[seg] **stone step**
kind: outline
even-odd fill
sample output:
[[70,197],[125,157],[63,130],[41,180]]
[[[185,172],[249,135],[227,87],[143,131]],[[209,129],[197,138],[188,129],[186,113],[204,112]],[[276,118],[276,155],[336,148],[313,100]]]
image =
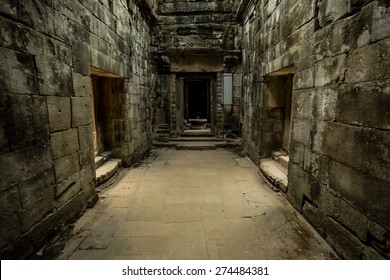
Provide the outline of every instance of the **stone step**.
[[278,163],[282,165],[286,170],[288,170],[289,156],[279,156],[277,159]]
[[114,159],[110,159],[98,168],[96,170],[96,185],[97,187],[109,181],[110,180],[119,173],[119,171],[122,165],[122,160],[113,158]]
[[216,141],[212,140],[214,141],[170,141],[166,142],[158,141],[154,141],[153,144],[156,147],[168,147],[175,148],[179,150],[212,150],[218,148],[236,147],[240,147],[241,146],[240,142],[234,141],[221,141],[223,140]]
[[186,137],[181,136],[181,137],[174,138],[170,138],[167,140],[175,142],[179,141],[188,142],[201,142],[205,141],[210,142],[219,142],[223,140],[224,139],[210,136],[203,136],[199,137],[193,136],[184,136]]
[[274,151],[272,154],[272,159],[276,161],[280,164],[286,169],[288,169],[288,165],[289,159],[288,153],[285,151]]
[[176,144],[169,141],[160,141],[157,140],[153,141],[153,146],[156,147],[176,147]]
[[112,154],[111,151],[105,151],[103,152],[99,155],[105,159],[105,161],[106,161],[110,159]]
[[95,169],[96,169],[103,165],[105,161],[104,157],[100,156],[95,156]]
[[184,142],[173,142],[171,143],[176,143],[176,149],[181,150],[213,150],[217,148],[217,144],[224,144],[224,141],[214,142],[207,141],[197,142],[188,142],[182,141]]
[[157,133],[168,133],[169,134],[170,133],[170,129],[169,128],[165,129],[164,127],[164,129],[160,128],[162,129],[158,128],[157,131]]
[[214,137],[214,135],[215,134],[211,133],[210,129],[199,129],[197,130],[186,130],[180,135],[183,137]]
[[95,169],[99,168],[101,166],[108,160],[111,158],[111,152],[109,151],[105,151],[101,153],[100,154],[95,156]]
[[276,161],[271,158],[266,158],[268,159],[264,159],[260,160],[260,174],[261,176],[266,178],[274,190],[279,190],[280,188],[283,192],[287,192],[287,187],[288,183],[287,176],[287,169],[283,167],[280,163]]

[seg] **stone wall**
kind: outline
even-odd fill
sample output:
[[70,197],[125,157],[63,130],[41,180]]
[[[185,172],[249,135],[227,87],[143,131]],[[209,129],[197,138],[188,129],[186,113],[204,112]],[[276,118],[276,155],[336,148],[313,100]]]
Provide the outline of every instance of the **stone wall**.
[[206,51],[208,52],[234,49],[237,44],[237,39],[236,35],[238,29],[234,7],[234,0],[214,0],[210,1],[194,0],[159,0],[158,11],[158,20],[159,26],[156,30],[156,40],[158,40],[158,46],[159,50],[170,51],[183,51],[188,52],[189,50]]
[[[211,84],[215,104],[211,109],[213,117],[212,123],[216,134],[222,133],[224,128],[239,128],[239,108],[241,93],[240,84],[234,84],[234,104],[224,108],[222,104],[217,102],[218,96],[222,91],[218,88],[217,77],[224,72],[234,72],[236,77],[235,81],[241,81],[240,54],[240,29],[237,23],[235,0],[215,0],[207,1],[195,0],[158,0],[157,24],[154,30],[154,44],[156,48],[156,53],[158,68],[162,70],[161,81],[157,83],[154,99],[159,107],[155,107],[155,129],[165,121],[169,126],[172,136],[178,135],[182,126],[183,118],[179,103],[176,99],[178,95],[177,91],[183,94],[182,89],[177,88],[185,85],[178,79],[186,79],[187,75],[193,75],[200,72],[200,77],[209,77]],[[166,75],[172,75],[168,80]],[[168,115],[170,120],[165,120]],[[169,88],[172,92],[167,93]]]
[[270,115],[277,116],[278,112],[266,106],[267,77],[287,69],[293,69],[292,124],[287,197],[292,203],[330,244],[341,257],[349,259],[373,259],[390,258],[389,240],[390,226],[390,162],[389,158],[390,124],[389,106],[390,102],[390,37],[390,9],[388,1],[370,1],[302,0],[298,1],[280,0],[241,1],[248,4],[246,9],[241,7],[243,22],[243,85],[245,94],[244,135],[244,150],[257,163],[261,157],[268,157],[272,151],[273,136],[266,131]]
[[98,0],[78,1],[62,0],[58,1],[44,0],[2,0],[0,4],[0,116],[0,225],[0,255],[2,259],[27,257],[35,253],[55,231],[78,217],[96,198],[94,186],[95,176],[90,84],[91,66],[123,79],[125,84],[116,92],[121,105],[115,108],[115,154],[130,164],[150,147],[150,86],[153,82],[150,45],[151,39],[151,23],[155,17],[156,1],[147,1],[151,5],[141,13],[137,5],[139,1],[118,1]]

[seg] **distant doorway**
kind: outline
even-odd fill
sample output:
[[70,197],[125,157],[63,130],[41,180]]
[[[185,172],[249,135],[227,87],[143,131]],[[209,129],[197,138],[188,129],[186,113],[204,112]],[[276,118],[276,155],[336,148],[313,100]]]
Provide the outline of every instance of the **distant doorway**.
[[211,101],[210,94],[210,79],[187,79],[185,86],[185,113],[184,111],[186,121],[188,121],[193,129],[200,128],[210,128],[211,117],[210,108]]

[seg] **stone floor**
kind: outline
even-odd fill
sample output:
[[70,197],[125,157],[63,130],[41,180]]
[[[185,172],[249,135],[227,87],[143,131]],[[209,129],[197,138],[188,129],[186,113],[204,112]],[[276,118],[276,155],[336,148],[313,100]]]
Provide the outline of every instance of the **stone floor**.
[[284,196],[271,190],[259,177],[257,168],[249,159],[223,149],[208,151],[191,151],[163,148],[153,150],[148,158],[143,161],[136,167],[122,171],[121,178],[117,183],[101,192],[99,201],[95,207],[87,211],[74,226],[71,236],[58,259],[333,259],[337,257],[331,249],[301,216],[293,209]]

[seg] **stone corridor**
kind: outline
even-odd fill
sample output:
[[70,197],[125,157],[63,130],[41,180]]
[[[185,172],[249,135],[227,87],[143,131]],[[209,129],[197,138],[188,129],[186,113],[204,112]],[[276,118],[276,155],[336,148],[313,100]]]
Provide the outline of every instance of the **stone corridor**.
[[88,210],[75,224],[58,259],[253,259],[333,259],[338,257],[327,244],[289,203],[283,195],[273,191],[260,179],[257,168],[251,160],[228,150],[196,151],[161,148],[152,150],[148,157],[132,168],[122,170],[118,182],[100,191],[100,198],[96,206]]

